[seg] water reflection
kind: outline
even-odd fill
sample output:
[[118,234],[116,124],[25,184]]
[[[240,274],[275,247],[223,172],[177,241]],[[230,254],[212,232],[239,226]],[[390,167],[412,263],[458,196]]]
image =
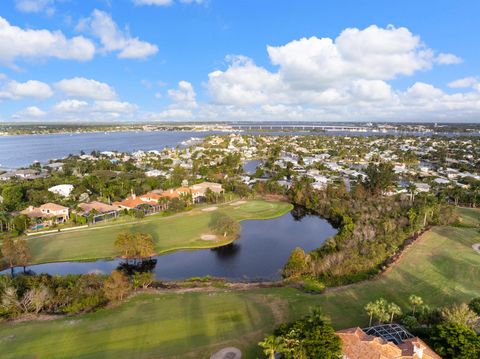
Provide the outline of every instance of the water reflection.
[[120,263],[116,269],[122,271],[128,275],[132,275],[135,273],[153,272],[155,268],[157,263],[157,259],[146,259],[138,261],[125,261]]
[[[280,217],[268,220],[251,220],[242,222],[240,237],[234,243],[213,249],[180,251],[155,257],[147,261],[127,263],[123,260],[103,260],[88,262],[69,262],[44,264],[28,267],[36,273],[47,273],[55,275],[94,273],[109,273],[113,270],[120,269],[130,274],[138,270],[143,271],[153,271],[157,278],[170,280],[187,278],[207,275],[226,278],[232,280],[272,280],[279,279],[281,269],[286,262],[292,250],[296,247],[300,247],[308,252],[321,246],[323,242],[336,233],[335,229],[325,220],[306,211],[302,208],[296,208],[289,213]],[[16,272],[23,271],[19,267]],[[8,274],[9,270],[2,273]]]
[[221,260],[228,260],[233,257],[237,255],[241,249],[241,245],[235,242],[224,246],[213,248],[210,250],[215,253],[217,258]]

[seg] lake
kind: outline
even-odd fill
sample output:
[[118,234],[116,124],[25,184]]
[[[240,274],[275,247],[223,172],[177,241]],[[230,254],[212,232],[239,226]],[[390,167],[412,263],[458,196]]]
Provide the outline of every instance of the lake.
[[[330,237],[336,234],[336,230],[325,220],[317,216],[302,213],[302,209],[296,209],[278,218],[267,220],[251,220],[241,222],[241,234],[238,240],[229,245],[213,249],[182,251],[155,257],[152,262],[146,263],[152,266],[157,279],[175,280],[208,275],[225,278],[235,281],[248,280],[276,280],[281,278],[280,271],[294,248],[301,247],[307,252],[319,247]],[[42,264],[26,268],[37,274],[46,273],[57,275],[95,273],[109,273],[123,263],[121,259],[115,260],[102,260],[91,262],[69,262]],[[1,274],[9,273],[8,269]],[[19,267],[16,271],[22,271]]]
[[72,154],[77,154],[81,151],[88,153],[94,150],[103,151],[110,151],[133,152],[137,150],[161,150],[167,147],[174,147],[193,137],[203,137],[213,132],[173,131],[159,131],[155,132],[124,132],[64,134],[29,135],[0,137],[0,168],[12,168],[27,167],[35,161],[44,163],[49,160],[62,158]]
[[[44,163],[49,160],[62,158],[71,154],[77,154],[82,150],[88,154],[93,150],[131,152],[138,150],[160,150],[166,147],[174,147],[193,137],[201,138],[213,134],[229,134],[225,132],[166,131],[142,132],[109,132],[66,134],[27,135],[13,136],[0,136],[0,168],[7,169],[26,167],[36,161]],[[248,131],[244,134],[254,134],[283,136],[294,135],[343,136],[374,136],[397,135],[429,136],[429,134],[421,133],[410,133],[348,132],[344,131],[320,132],[283,132],[276,130],[269,131]],[[443,134],[447,136],[452,134]]]

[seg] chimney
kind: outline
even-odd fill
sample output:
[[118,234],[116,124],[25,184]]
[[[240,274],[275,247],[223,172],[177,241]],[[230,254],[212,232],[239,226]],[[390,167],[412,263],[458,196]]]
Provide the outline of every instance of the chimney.
[[133,190],[132,188],[131,191],[131,195],[133,199],[136,199],[136,195]]
[[413,345],[413,349],[414,353],[418,356],[419,359],[421,359],[423,358],[423,354],[425,347],[423,346],[419,343],[414,342]]

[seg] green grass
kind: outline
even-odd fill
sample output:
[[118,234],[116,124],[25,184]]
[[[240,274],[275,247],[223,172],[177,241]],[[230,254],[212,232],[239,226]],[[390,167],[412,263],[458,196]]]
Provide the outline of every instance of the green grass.
[[106,309],[79,317],[62,319],[49,322],[23,323],[2,326],[0,330],[0,351],[2,359],[13,358],[137,358],[157,358],[174,357],[181,354],[180,358],[208,358],[213,351],[221,348],[224,342],[241,347],[247,346],[261,337],[262,333],[270,329],[274,324],[274,318],[268,308],[269,304],[262,301],[261,296],[249,293],[201,293],[154,295],[140,295],[119,307],[111,309]]
[[[226,243],[218,242],[204,241],[200,239],[201,235],[209,233],[209,222],[216,211],[206,212],[199,208],[191,211],[168,217],[163,217],[159,215],[151,216],[138,221],[106,224],[69,232],[61,232],[57,234],[34,237],[29,237],[29,245],[32,255],[32,264],[61,261],[84,260],[89,260],[114,257],[119,254],[115,248],[114,243],[117,236],[121,231],[144,232],[149,233],[153,236],[156,247],[156,253],[163,253],[180,249],[208,248]],[[289,204],[282,202],[274,202],[259,200],[255,200],[235,205],[227,204],[218,206],[218,211],[224,212],[238,220],[259,219],[269,219],[285,214],[293,207]]]
[[460,223],[461,223],[466,226],[469,226],[473,227],[480,226],[480,209],[478,208],[459,208],[458,211],[461,217],[460,218]]
[[208,358],[215,351],[223,347],[232,345],[241,348],[246,359],[261,357],[256,343],[279,323],[303,316],[312,306],[320,306],[331,318],[336,329],[366,325],[369,321],[362,308],[367,302],[382,297],[401,305],[404,310],[408,310],[408,295],[415,294],[422,296],[425,303],[431,306],[442,306],[457,302],[465,302],[480,295],[480,255],[471,248],[472,244],[480,242],[480,233],[477,228],[437,227],[427,233],[408,250],[391,270],[374,280],[329,290],[323,294],[317,295],[303,293],[291,288],[269,288],[234,292],[222,290],[212,293],[156,294],[140,295],[113,309],[105,309],[90,314],[47,322],[7,323],[0,325],[0,351],[2,358],[202,358]]

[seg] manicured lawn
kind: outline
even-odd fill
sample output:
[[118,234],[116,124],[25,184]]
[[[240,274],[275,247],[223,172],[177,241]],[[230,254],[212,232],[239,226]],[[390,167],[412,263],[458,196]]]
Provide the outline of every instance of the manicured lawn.
[[[209,233],[209,224],[213,215],[216,211],[207,212],[200,209],[195,210],[168,217],[163,217],[158,215],[149,217],[138,221],[123,223],[112,222],[108,224],[70,232],[66,232],[50,235],[29,238],[29,244],[32,254],[32,263],[36,264],[48,262],[76,260],[85,260],[114,257],[119,254],[114,247],[114,242],[118,234],[123,231],[142,232],[150,233],[155,240],[157,253],[165,252],[183,248],[206,248],[222,244],[221,242],[204,241],[200,239],[201,235]],[[274,202],[259,200],[254,200],[236,204],[227,204],[219,206],[217,211],[224,212],[238,220],[257,219],[266,219],[276,217],[285,214],[293,207],[289,204],[282,202]]]
[[461,216],[461,223],[467,226],[480,226],[480,209],[478,208],[459,208],[458,210]]
[[336,329],[366,325],[369,321],[362,308],[367,302],[382,297],[395,302],[408,311],[408,295],[415,294],[422,296],[426,304],[433,306],[447,305],[455,302],[468,301],[480,295],[480,255],[471,248],[472,244],[480,242],[480,232],[473,228],[438,227],[427,233],[408,250],[394,268],[377,279],[345,287],[330,290],[320,295],[306,294],[291,288],[273,288],[234,292],[219,290],[213,293],[155,294],[138,296],[114,309],[104,309],[98,312],[76,317],[47,322],[35,322],[0,325],[0,352],[3,358],[206,358],[219,348],[233,345],[242,349],[246,358],[258,358],[260,354],[256,343],[278,323],[303,316],[312,306],[320,306],[331,318]]
[[268,304],[263,300],[262,296],[250,293],[219,293],[198,293],[158,295],[141,295],[115,309],[105,309],[91,314],[48,322],[24,323],[0,326],[0,351],[2,359],[13,358],[137,358],[156,358],[175,357],[181,354],[180,358],[208,358],[212,352],[221,348],[225,343],[242,347],[254,342],[274,325],[274,318]]

